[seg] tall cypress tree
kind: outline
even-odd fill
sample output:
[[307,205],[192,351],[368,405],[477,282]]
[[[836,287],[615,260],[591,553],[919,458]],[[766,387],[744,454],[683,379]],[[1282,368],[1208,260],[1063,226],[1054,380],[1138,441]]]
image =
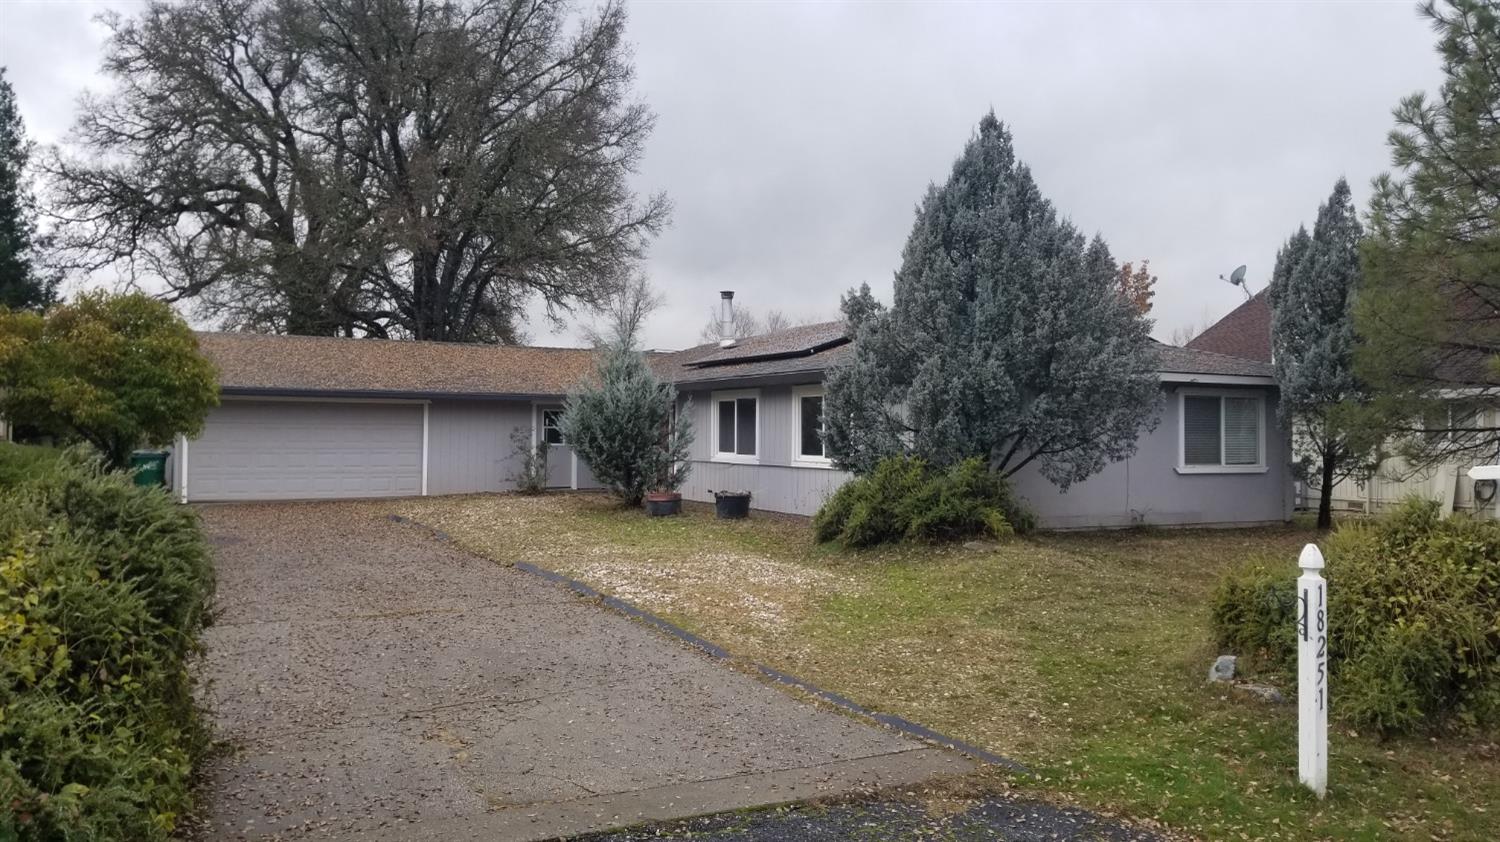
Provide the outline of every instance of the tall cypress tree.
[[1345,423],[1339,406],[1364,404],[1367,397],[1352,367],[1356,342],[1352,308],[1355,290],[1360,280],[1359,250],[1362,234],[1347,182],[1340,177],[1327,202],[1321,206],[1311,235],[1301,226],[1278,253],[1269,294],[1272,311],[1273,362],[1280,391],[1279,414],[1283,424],[1293,432],[1293,443],[1306,476],[1320,484],[1319,527],[1331,527],[1331,497],[1334,484],[1347,476],[1368,473],[1373,466],[1373,443]]
[[43,277],[33,264],[35,231],[31,216],[34,210],[33,199],[25,181],[30,149],[13,90],[5,76],[5,68],[0,67],[0,307],[27,309],[44,307],[53,300],[55,283]]
[[983,118],[943,186],[931,186],[920,207],[896,276],[894,302],[889,311],[868,313],[856,334],[852,362],[831,372],[826,399],[825,432],[830,450],[839,466],[865,473],[888,454],[909,453],[942,467],[976,455],[1006,477],[1034,463],[1049,480],[1065,488],[1133,452],[1141,428],[1154,425],[1159,392],[1148,332],[1151,323],[1117,292],[1118,266],[1101,238],[1089,242],[1041,196],[1028,168],[1015,157],[1011,135],[992,112]]

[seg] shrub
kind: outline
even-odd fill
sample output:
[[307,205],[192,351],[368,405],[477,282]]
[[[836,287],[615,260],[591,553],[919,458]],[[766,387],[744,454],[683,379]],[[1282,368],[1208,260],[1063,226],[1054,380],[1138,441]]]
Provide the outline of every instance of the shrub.
[[[1435,503],[1413,499],[1376,522],[1347,524],[1328,538],[1325,548],[1329,594],[1329,664],[1335,684],[1331,711],[1342,720],[1389,734],[1447,725],[1500,726],[1500,579],[1500,524],[1459,514],[1443,519]],[[1295,573],[1291,559],[1252,563],[1228,573],[1214,595],[1212,618],[1219,644],[1258,655],[1267,666],[1290,675],[1295,668]]]
[[1013,498],[1004,480],[987,470],[979,459],[969,459],[945,471],[932,470],[921,460],[908,457],[893,457],[882,460],[870,474],[851,480],[836,491],[813,518],[814,537],[820,542],[837,540],[849,547],[864,547],[901,541],[949,541],[979,535],[1001,538],[1032,527],[1032,519]]
[[0,493],[0,768],[0,838],[51,839],[167,839],[189,801],[190,771],[207,743],[193,701],[187,659],[195,649],[213,580],[209,554],[191,510],[175,506],[163,490],[135,487],[127,474],[109,473],[75,449],[64,456],[50,469]]
[[0,489],[16,485],[29,478],[35,477],[52,465],[58,455],[58,450],[45,447],[16,444],[0,441]]
[[548,461],[550,446],[543,437],[532,443],[530,431],[522,428],[516,428],[511,435],[512,444],[515,450],[518,467],[513,479],[517,492],[526,495],[538,495],[544,493],[547,487]]

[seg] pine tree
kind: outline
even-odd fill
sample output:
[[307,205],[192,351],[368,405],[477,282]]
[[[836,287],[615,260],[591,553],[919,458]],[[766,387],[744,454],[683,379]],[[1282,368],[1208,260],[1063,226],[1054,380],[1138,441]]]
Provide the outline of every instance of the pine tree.
[[5,69],[0,66],[0,306],[15,309],[40,309],[54,301],[55,281],[45,277],[34,264],[35,229],[31,217],[34,211],[33,198],[26,184],[26,172],[30,155],[30,147],[12,88],[5,76]]
[[1435,25],[1445,78],[1435,99],[1416,93],[1404,99],[1395,110],[1396,127],[1388,137],[1397,173],[1376,178],[1369,214],[1370,234],[1363,251],[1363,282],[1356,308],[1356,325],[1362,342],[1355,362],[1376,395],[1372,412],[1365,413],[1365,423],[1390,434],[1414,466],[1453,461],[1493,462],[1500,458],[1500,412],[1474,413],[1473,409],[1500,406],[1500,153],[1500,8],[1483,0],[1456,0],[1446,4],[1425,3],[1422,11]]
[[853,361],[830,372],[826,402],[826,439],[837,465],[867,473],[885,456],[907,453],[944,467],[975,455],[1006,477],[1033,463],[1051,481],[1064,488],[1133,453],[1140,431],[1154,425],[1160,395],[1146,319],[1118,293],[1118,266],[1101,238],[1088,242],[1039,192],[1027,167],[1016,159],[1009,133],[992,112],[985,116],[942,187],[931,186],[920,207],[896,277],[892,309],[868,318],[855,336]]
[[1278,412],[1284,426],[1292,431],[1294,448],[1300,457],[1306,477],[1320,487],[1319,528],[1331,527],[1332,486],[1350,475],[1366,475],[1373,469],[1373,445],[1359,430],[1351,429],[1340,414],[1341,405],[1362,405],[1367,397],[1354,373],[1353,359],[1356,343],[1351,304],[1360,278],[1359,251],[1362,234],[1347,182],[1341,177],[1319,212],[1311,235],[1300,226],[1278,253],[1269,292],[1272,320],[1273,363],[1280,392]]

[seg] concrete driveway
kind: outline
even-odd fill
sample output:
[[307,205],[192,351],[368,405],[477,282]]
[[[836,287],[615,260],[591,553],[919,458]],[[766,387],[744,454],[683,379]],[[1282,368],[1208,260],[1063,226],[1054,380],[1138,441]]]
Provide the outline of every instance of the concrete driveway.
[[968,761],[889,731],[812,706],[528,574],[460,552],[411,526],[394,523],[372,502],[207,506],[201,512],[217,553],[220,617],[206,635],[205,691],[217,733],[232,749],[212,764],[203,834],[207,838],[346,838],[405,840],[515,840],[552,838],[639,822],[790,801],[883,785],[903,784],[969,768]]

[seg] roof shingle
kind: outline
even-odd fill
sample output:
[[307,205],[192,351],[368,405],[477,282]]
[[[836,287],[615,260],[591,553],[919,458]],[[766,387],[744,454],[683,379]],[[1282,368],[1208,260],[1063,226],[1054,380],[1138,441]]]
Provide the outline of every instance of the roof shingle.
[[219,369],[220,387],[226,391],[495,396],[500,395],[531,396],[561,395],[585,380],[593,370],[594,353],[588,349],[485,345],[417,341],[226,333],[198,333],[199,348]]
[[1268,363],[1272,362],[1271,335],[1271,311],[1267,288],[1260,291],[1186,344],[1189,349],[1211,352]]

